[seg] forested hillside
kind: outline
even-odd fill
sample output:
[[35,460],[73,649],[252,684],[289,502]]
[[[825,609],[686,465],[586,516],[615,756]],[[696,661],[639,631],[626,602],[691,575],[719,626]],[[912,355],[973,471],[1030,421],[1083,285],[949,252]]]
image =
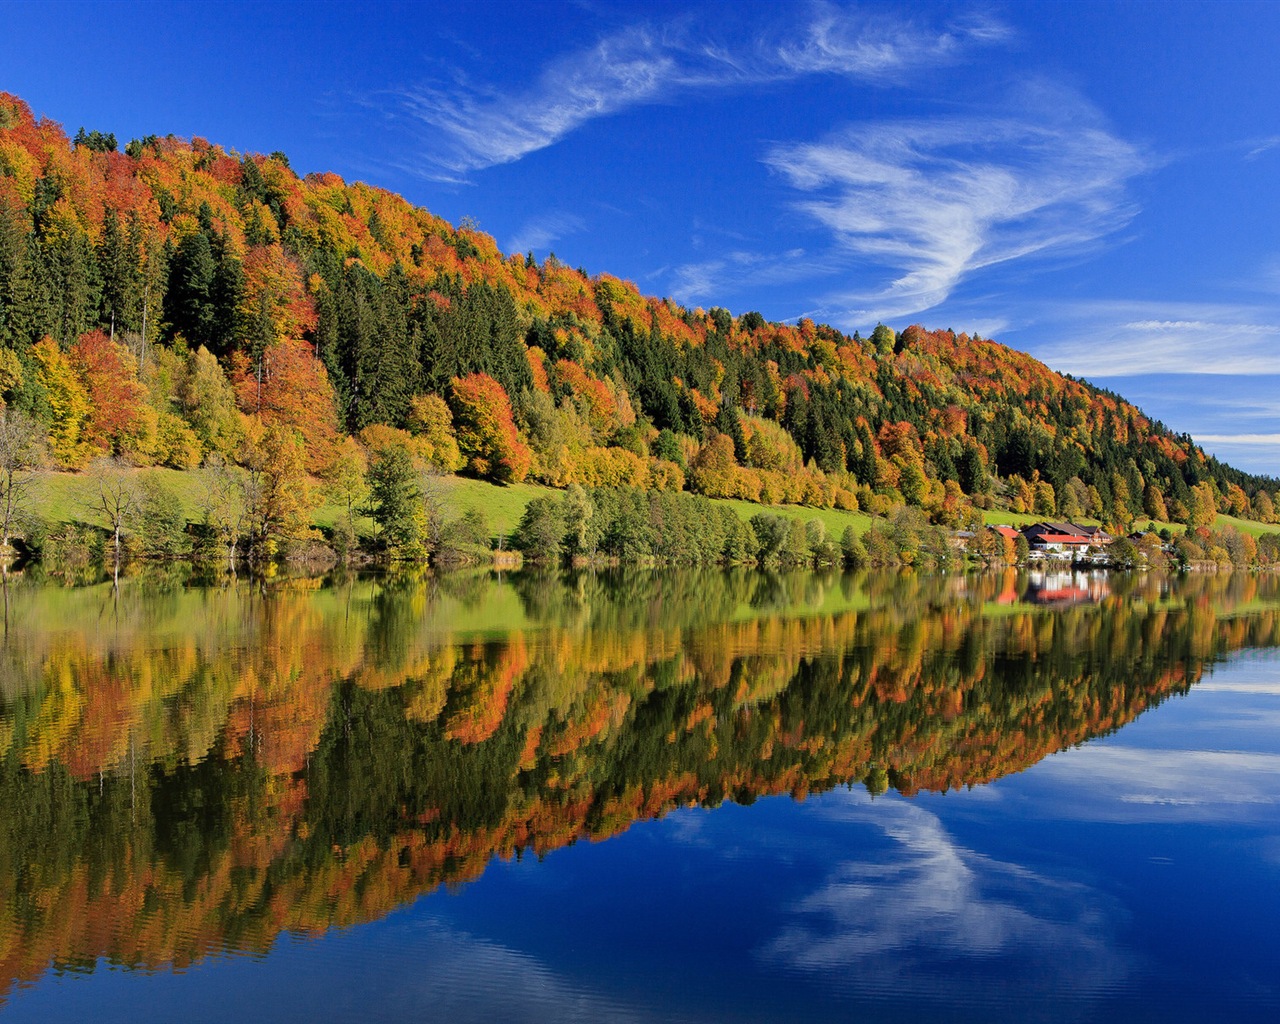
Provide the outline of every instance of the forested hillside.
[[[387,191],[324,173],[297,177],[284,154],[240,155],[203,140],[151,136],[125,144],[98,130],[69,135],[11,95],[0,93],[0,395],[40,429],[52,462],[74,470],[105,454],[136,464],[192,468],[210,459],[259,469],[278,483],[305,472],[353,495],[365,479],[385,497],[402,471],[460,471],[500,481],[530,479],[558,486],[618,484],[884,513],[905,502],[954,527],[993,505],[1065,518],[1091,516],[1123,526],[1139,514],[1205,526],[1220,511],[1275,522],[1277,481],[1236,472],[1113,394],[1053,372],[1032,358],[975,335],[880,326],[866,339],[805,320],[793,325],[768,322],[759,314],[685,308],[611,276],[499,251],[493,239],[465,223],[457,228]],[[264,526],[287,537],[300,521],[284,485]]]

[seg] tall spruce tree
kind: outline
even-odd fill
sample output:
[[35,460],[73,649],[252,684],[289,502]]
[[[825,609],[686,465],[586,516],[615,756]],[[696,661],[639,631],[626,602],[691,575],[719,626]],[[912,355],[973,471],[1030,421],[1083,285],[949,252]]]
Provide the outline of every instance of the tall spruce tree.
[[104,217],[103,230],[97,253],[102,280],[102,297],[100,313],[100,326],[109,332],[138,331],[140,327],[143,283],[140,267],[139,236],[135,230],[122,231],[116,210],[109,207]]
[[172,334],[183,336],[193,348],[202,345],[218,353],[214,338],[215,309],[213,302],[214,281],[217,268],[208,236],[201,231],[184,237],[177,247],[170,262],[164,308],[165,319],[170,326]]
[[34,340],[36,285],[31,264],[31,233],[29,223],[21,212],[6,203],[0,202],[0,345],[12,348],[23,348]]

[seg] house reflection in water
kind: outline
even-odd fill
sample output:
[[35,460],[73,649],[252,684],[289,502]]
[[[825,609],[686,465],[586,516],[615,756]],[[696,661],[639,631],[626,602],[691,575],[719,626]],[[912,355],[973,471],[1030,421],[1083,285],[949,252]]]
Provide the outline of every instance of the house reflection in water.
[[1022,599],[1027,603],[1045,606],[1062,607],[1078,604],[1099,602],[1111,593],[1105,572],[1067,571],[1039,572],[1034,571],[1028,574],[1027,588]]

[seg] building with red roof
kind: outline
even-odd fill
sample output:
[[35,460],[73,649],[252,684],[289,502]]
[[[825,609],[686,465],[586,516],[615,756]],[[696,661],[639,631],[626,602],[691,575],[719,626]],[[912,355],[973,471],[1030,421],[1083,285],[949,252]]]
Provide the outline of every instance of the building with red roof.
[[1084,553],[1089,547],[1105,545],[1113,539],[1098,527],[1089,527],[1066,523],[1039,522],[1023,528],[1022,535],[1026,537],[1031,550],[1054,554],[1063,554]]

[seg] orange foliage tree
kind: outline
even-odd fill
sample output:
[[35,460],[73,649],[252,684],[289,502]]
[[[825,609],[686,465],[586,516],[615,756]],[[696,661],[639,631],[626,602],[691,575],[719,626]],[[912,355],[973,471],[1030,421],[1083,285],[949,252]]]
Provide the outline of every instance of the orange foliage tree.
[[451,397],[457,431],[458,444],[467,467],[472,473],[501,482],[518,482],[525,478],[532,463],[532,451],[519,439],[507,393],[497,381],[486,374],[475,373],[451,379]]
[[134,430],[138,422],[146,396],[146,388],[137,380],[137,365],[130,353],[122,346],[113,342],[101,330],[82,334],[69,350],[68,358],[84,385],[89,401],[89,415],[84,432],[84,440],[100,452],[109,453],[118,450],[122,438]]
[[256,246],[248,252],[243,263],[245,285],[241,311],[247,322],[253,324],[260,340],[296,338],[315,328],[317,319],[312,299],[306,292],[300,267],[278,246]]
[[232,381],[240,408],[247,414],[259,416],[264,424],[291,428],[299,432],[305,441],[307,468],[312,474],[323,471],[337,446],[339,437],[334,391],[325,368],[306,341],[287,339],[269,345],[258,362],[252,362],[247,353],[237,352],[232,359]]

